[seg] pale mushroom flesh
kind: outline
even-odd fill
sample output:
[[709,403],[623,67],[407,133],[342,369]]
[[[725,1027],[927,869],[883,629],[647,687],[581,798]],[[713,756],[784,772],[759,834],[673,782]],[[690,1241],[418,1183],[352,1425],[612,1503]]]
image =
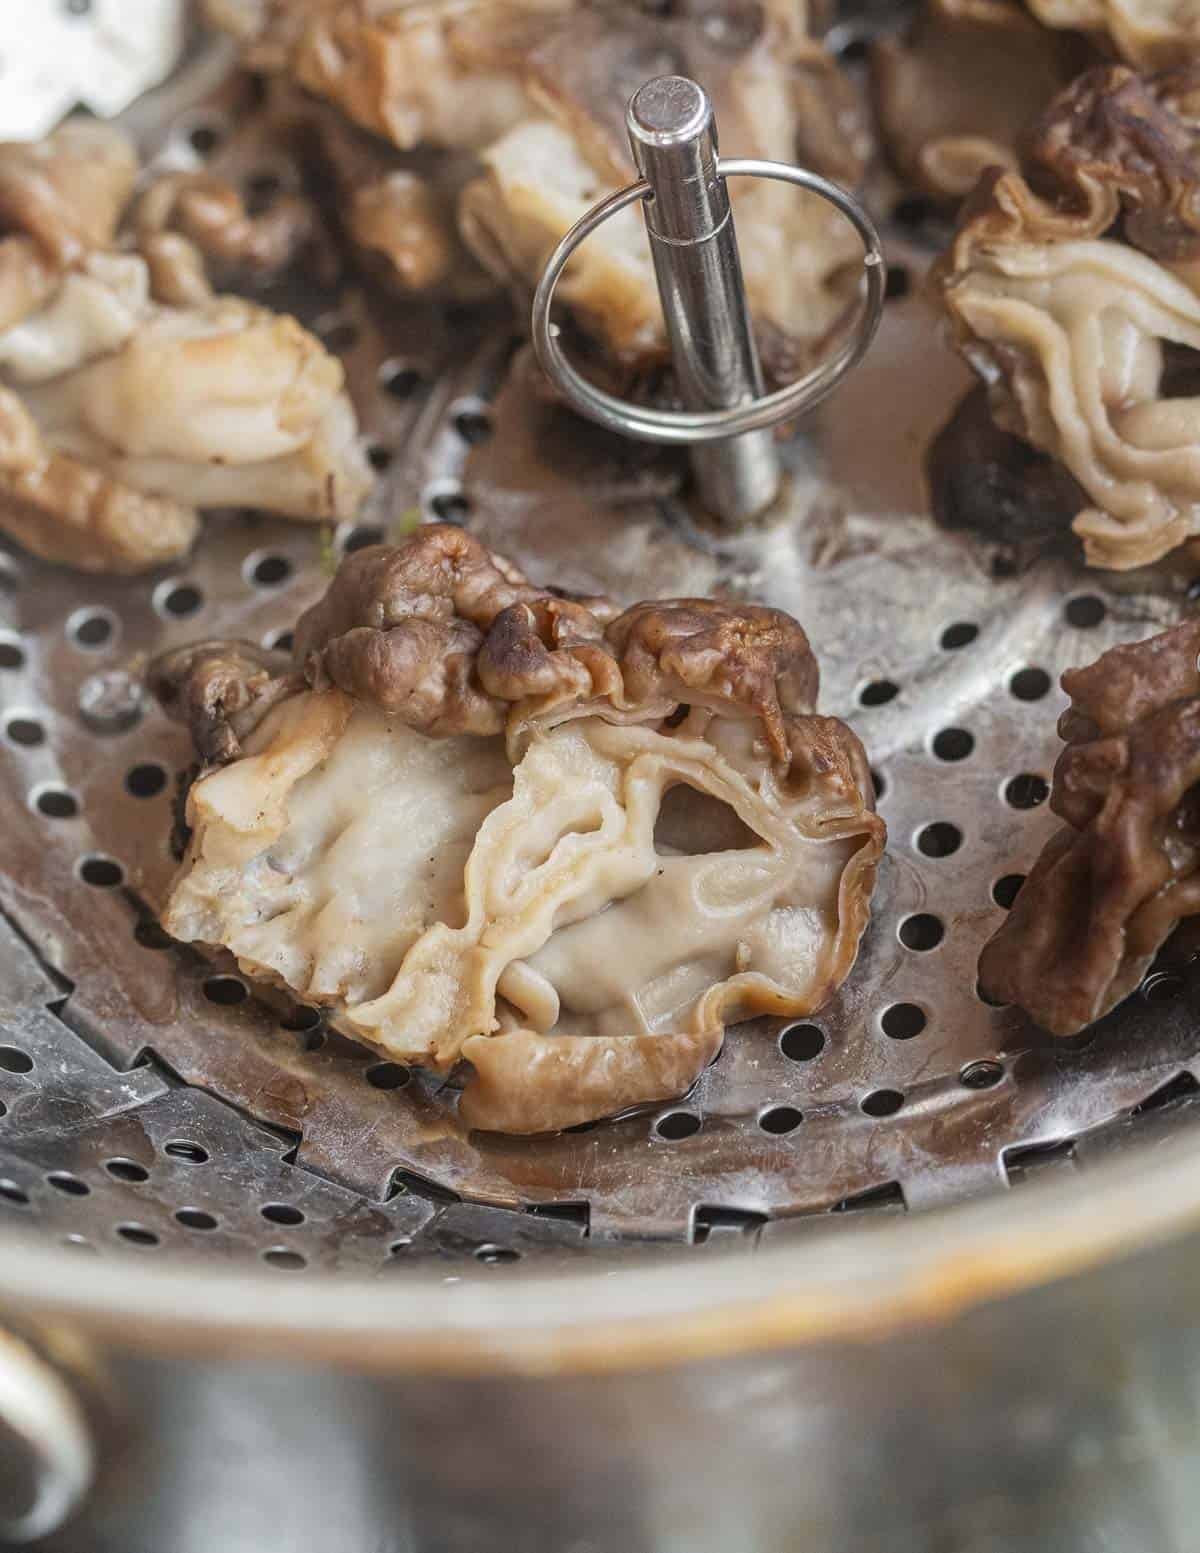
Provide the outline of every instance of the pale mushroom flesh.
[[[431,525],[399,549],[364,550],[346,561],[328,599],[298,624],[295,667],[271,680],[252,655],[222,668],[214,645],[158,677],[157,688],[194,729],[222,727],[204,746],[224,753],[192,786],[186,806],[192,837],[162,917],[174,937],[232,951],[245,972],[326,1009],[334,1026],[400,1062],[466,1077],[459,1112],[468,1126],[514,1133],[546,1132],[684,1094],[719,1050],[726,1026],[758,1014],[799,1015],[819,1009],[849,972],[864,928],[883,837],[860,744],[842,724],[814,713],[816,665],[796,623],[771,610],[683,600],[638,606],[620,616],[542,592],[458,530]],[[213,695],[187,692],[198,662]]]

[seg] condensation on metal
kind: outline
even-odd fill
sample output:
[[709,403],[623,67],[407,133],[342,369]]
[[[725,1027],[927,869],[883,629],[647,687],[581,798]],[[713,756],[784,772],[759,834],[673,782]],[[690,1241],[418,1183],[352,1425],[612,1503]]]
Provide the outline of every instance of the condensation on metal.
[[[382,319],[352,287],[336,297],[289,299],[315,327],[337,333],[367,436],[391,462],[361,523],[334,535],[335,551],[434,516],[463,522],[537,575],[620,598],[716,591],[786,606],[808,627],[823,663],[823,708],[850,718],[871,752],[892,837],[860,962],[843,992],[813,1020],[739,1028],[693,1094],[677,1104],[570,1135],[528,1141],[466,1135],[456,1121],[454,1091],[381,1068],[378,1057],[326,1031],[311,1013],[261,1002],[235,973],[165,944],[147,908],[168,882],[171,796],[190,759],[186,739],[136,692],[147,654],[202,634],[275,641],[326,584],[331,546],[315,529],[237,512],[213,518],[189,560],[144,580],[92,579],[0,552],[0,902],[17,929],[0,947],[0,1217],[102,1254],[231,1256],[282,1277],[312,1267],[393,1269],[432,1255],[492,1277],[523,1255],[556,1258],[654,1239],[745,1243],[796,1233],[832,1207],[846,1224],[992,1190],[1117,1149],[1137,1126],[1187,1110],[1200,1066],[1200,989],[1186,973],[1118,1010],[1084,1045],[1054,1045],[975,994],[975,958],[1053,823],[1039,796],[1056,752],[1057,689],[1031,701],[1013,692],[1014,675],[1031,668],[1048,675],[1177,619],[1176,595],[1126,580],[1119,591],[1062,556],[1015,568],[1009,556],[936,529],[925,516],[919,454],[966,385],[964,370],[939,346],[916,289],[890,306],[870,361],[784,451],[789,491],[782,521],[736,538],[707,530],[681,497],[678,460],[583,425],[546,399],[502,312],[441,321],[424,309],[392,307]],[[219,102],[186,101],[171,124],[155,120],[151,148],[177,166],[195,158],[196,123],[227,129]],[[222,171],[249,178],[258,164],[253,125],[242,124],[213,158]],[[920,266],[920,255],[892,240],[892,265]],[[1126,1123],[1147,1099],[1173,1102]]]

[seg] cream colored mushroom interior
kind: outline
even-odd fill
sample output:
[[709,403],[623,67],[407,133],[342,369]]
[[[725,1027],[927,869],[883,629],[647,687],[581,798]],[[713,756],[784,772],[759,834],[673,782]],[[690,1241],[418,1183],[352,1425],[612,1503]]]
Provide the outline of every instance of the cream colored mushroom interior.
[[611,723],[589,715],[533,732],[511,765],[503,738],[429,738],[336,690],[301,693],[274,709],[247,741],[244,758],[200,778],[188,799],[193,838],[163,920],[174,937],[230,948],[246,972],[329,1008],[334,1025],[396,1059],[447,1071],[465,1056],[473,1066],[461,1108],[470,1125],[513,1132],[545,1131],[683,1092],[719,1050],[725,1023],[760,1012],[799,1013],[819,1005],[843,973],[839,928],[847,866],[860,846],[816,787],[783,790],[754,723],[694,709],[680,726]]

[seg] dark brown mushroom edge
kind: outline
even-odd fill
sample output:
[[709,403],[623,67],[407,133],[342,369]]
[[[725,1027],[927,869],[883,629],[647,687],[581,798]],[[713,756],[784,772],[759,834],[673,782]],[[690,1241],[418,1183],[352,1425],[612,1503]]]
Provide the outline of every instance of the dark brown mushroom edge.
[[190,841],[161,918],[176,939],[231,950],[245,973],[325,1008],[334,1027],[397,1061],[464,1078],[460,1115],[471,1127],[515,1133],[547,1132],[685,1093],[720,1050],[726,1025],[760,1014],[792,1016],[815,1012],[850,973],[865,926],[884,833],[861,743],[840,721],[814,713],[819,669],[801,627],[778,610],[701,598],[645,602],[619,613],[604,600],[570,598],[537,586],[457,527],[430,524],[399,547],[375,546],[346,557],[325,596],[298,621],[293,663],[244,644],[206,642],[158,661],[149,682],[168,712],[189,726],[202,765],[185,802]]
[[1041,1028],[1066,1037],[1095,1022],[1137,987],[1160,949],[1180,921],[1200,913],[1200,623],[1193,620],[1139,644],[1115,647],[1089,666],[1065,672],[1061,684],[1073,702],[1058,723],[1065,746],[1056,764],[1050,805],[1065,823],[1043,849],[1002,928],[983,949],[979,985],[989,1000],[1020,1005]]

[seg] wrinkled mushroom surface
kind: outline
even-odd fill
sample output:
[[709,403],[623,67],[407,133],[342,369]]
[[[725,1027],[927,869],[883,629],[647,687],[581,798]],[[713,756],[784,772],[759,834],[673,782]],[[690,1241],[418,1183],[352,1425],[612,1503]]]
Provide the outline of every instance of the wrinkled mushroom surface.
[[[10,161],[9,193],[42,176],[50,189],[22,241],[55,248],[52,283],[0,331],[0,529],[46,559],[97,571],[137,572],[184,554],[196,534],[198,508],[243,505],[310,519],[350,517],[370,483],[340,363],[294,320],[237,298],[213,294],[192,238],[204,235],[196,201],[231,214],[218,185],[183,178],[154,186],[144,197],[134,222],[144,253],[111,247],[119,206],[131,187],[134,164],[126,142],[84,126],[70,136],[71,125]],[[227,258],[277,260],[275,238],[243,216],[240,224],[211,220],[208,238],[224,234]],[[74,229],[50,198],[61,183],[65,201],[89,177],[99,186],[90,202],[82,197]],[[5,157],[14,148],[0,148],[0,212],[6,190]]]
[[1006,923],[984,948],[980,963],[980,983],[989,998],[1022,1006],[1035,1022],[1057,1035],[1071,1035],[1095,1021],[1135,989],[1178,921],[1200,912],[1200,622],[1191,621],[1141,643],[1112,649],[1090,666],[1065,673],[1061,683],[1073,702],[1058,724],[1066,745],[1055,767],[1051,807],[1066,822],[1046,846],[1023,885]]
[[1188,360],[1200,347],[1200,212],[1196,200],[1200,164],[1196,150],[1199,71],[1193,68],[1145,81],[1121,66],[1088,72],[1063,93],[1033,128],[1022,150],[1023,175],[992,170],[969,200],[952,247],[939,263],[938,285],[959,348],[987,385],[992,411],[1000,426],[1060,459],[1093,503],[1073,520],[1091,563],[1121,570],[1153,561],[1200,531],[1200,399],[1166,396],[1162,383],[1167,350]]
[[176,938],[231,949],[246,972],[326,1007],[335,1026],[398,1060],[445,1073],[467,1064],[461,1114],[472,1127],[523,1133],[551,1130],[684,1093],[719,1049],[726,1025],[756,1014],[800,1015],[817,1009],[847,975],[857,952],[884,837],[860,744],[841,723],[814,714],[818,670],[801,628],[777,611],[692,599],[645,604],[618,615],[601,601],[568,599],[538,588],[459,529],[435,524],[399,547],[371,547],[347,557],[326,596],[297,623],[294,671],[271,676],[255,650],[208,643],[160,668],[152,682],[210,762],[187,798],[192,838],[162,919]]

